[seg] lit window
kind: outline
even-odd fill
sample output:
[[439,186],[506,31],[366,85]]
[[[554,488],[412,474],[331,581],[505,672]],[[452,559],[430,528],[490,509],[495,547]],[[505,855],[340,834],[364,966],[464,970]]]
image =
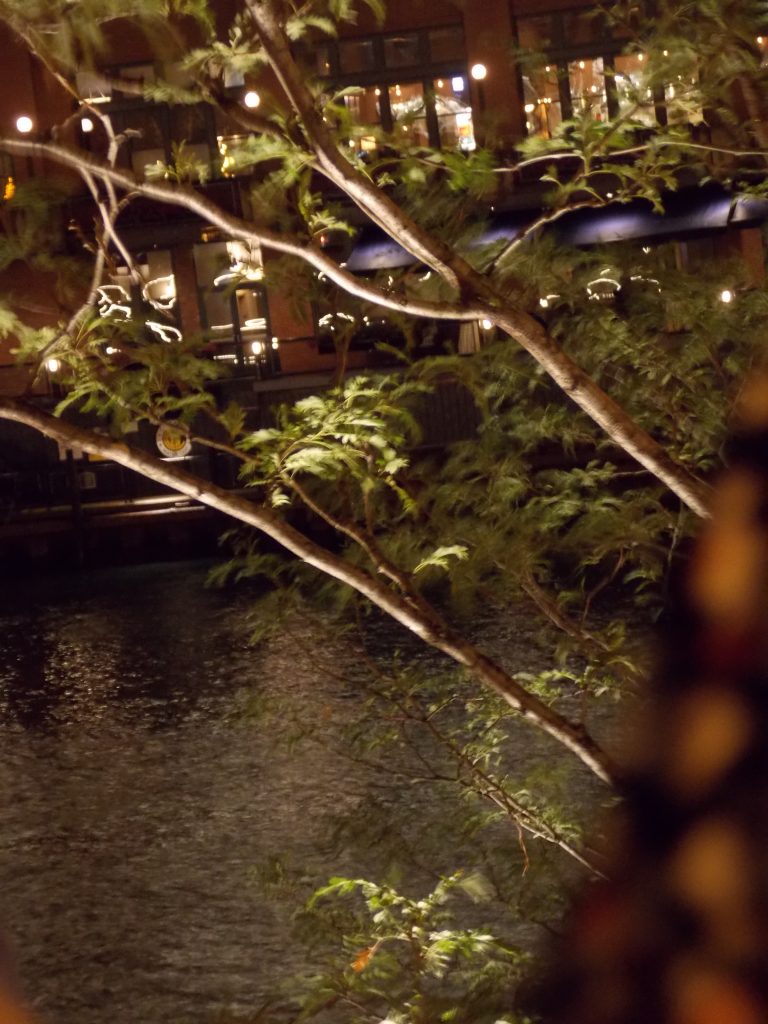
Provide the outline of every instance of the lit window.
[[571,98],[574,116],[580,116],[587,113],[596,121],[607,121],[608,109],[603,62],[601,57],[588,59],[569,62],[568,71]]
[[440,79],[433,82],[434,99],[439,131],[440,145],[445,148],[458,149],[468,153],[476,148],[472,118],[472,112],[466,88],[459,90],[454,89],[453,82]]
[[615,59],[615,88],[619,114],[647,125],[656,124],[656,117],[652,91],[647,85],[644,53],[619,55]]
[[523,76],[523,86],[525,102],[524,108],[527,135],[550,138],[562,120],[562,114],[557,69],[549,64],[543,68],[531,69],[529,73]]
[[393,125],[393,130],[396,136],[415,145],[429,146],[429,138],[427,128],[425,99],[423,86],[421,82],[415,82],[389,86],[389,96]]

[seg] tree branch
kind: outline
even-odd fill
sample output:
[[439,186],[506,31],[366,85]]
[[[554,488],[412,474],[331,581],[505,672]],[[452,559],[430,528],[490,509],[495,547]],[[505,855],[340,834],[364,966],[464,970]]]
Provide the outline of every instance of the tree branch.
[[612,760],[581,725],[572,723],[533,695],[496,663],[464,638],[454,633],[434,609],[429,617],[383,583],[319,545],[279,518],[273,511],[186,472],[147,453],[56,418],[26,403],[0,397],[0,418],[24,424],[67,447],[77,447],[89,453],[113,460],[121,465],[261,531],[304,562],[357,591],[435,649],[442,651],[500,696],[526,720],[555,739],[574,754],[599,777],[607,782],[616,782],[620,775]]

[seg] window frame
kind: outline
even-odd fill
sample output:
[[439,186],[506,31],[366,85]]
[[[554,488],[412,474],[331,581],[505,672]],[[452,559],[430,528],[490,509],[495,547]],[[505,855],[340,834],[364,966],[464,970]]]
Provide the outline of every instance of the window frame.
[[[380,90],[378,97],[381,130],[389,134],[394,130],[394,121],[388,89],[399,84],[420,84],[423,90],[426,122],[429,145],[437,149],[441,148],[439,124],[435,100],[434,81],[461,77],[468,83],[469,77],[463,26],[461,22],[450,22],[419,29],[409,29],[398,32],[390,30],[363,36],[351,36],[323,43],[330,69],[327,74],[318,76],[328,81],[331,87],[339,89],[353,85]],[[374,64],[370,69],[357,72],[343,72],[340,60],[340,49],[346,42],[373,42]],[[431,60],[430,33],[446,29],[456,29],[461,32],[463,55],[454,59],[435,61]],[[417,43],[417,63],[395,67],[386,65],[386,40],[405,35],[415,35]],[[469,100],[467,106],[473,108]]]
[[[574,104],[571,92],[568,65],[576,61],[602,59],[605,79],[605,90],[608,114],[611,119],[619,116],[619,100],[615,82],[616,59],[625,52],[626,40],[609,34],[607,21],[598,14],[595,18],[598,28],[591,40],[568,45],[566,27],[567,16],[594,10],[583,6],[572,6],[541,14],[512,12],[515,45],[520,46],[519,22],[534,18],[549,18],[551,29],[549,40],[550,44],[542,53],[554,68],[558,79],[560,101],[563,121],[573,117]],[[667,112],[662,89],[655,89],[653,95],[654,111],[657,123],[662,126],[667,123]],[[523,97],[523,71],[518,60],[517,69],[519,95]],[[523,111],[523,125],[526,119]]]

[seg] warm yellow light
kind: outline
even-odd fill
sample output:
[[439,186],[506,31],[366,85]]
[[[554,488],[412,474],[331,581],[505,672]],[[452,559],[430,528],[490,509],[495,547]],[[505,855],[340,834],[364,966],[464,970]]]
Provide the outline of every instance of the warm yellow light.
[[526,113],[530,113],[534,111],[535,109],[535,104],[531,103],[526,103],[524,109]]
[[256,91],[250,90],[244,95],[243,101],[245,106],[250,109],[256,109],[260,104],[261,100],[259,95]]
[[34,124],[31,118],[26,115],[20,115],[16,121],[16,127],[18,132],[22,134],[28,134],[33,130]]
[[80,122],[81,130],[85,133],[91,133],[94,129],[94,123],[92,119],[88,117],[83,117]]
[[724,303],[729,303],[733,301],[734,296],[733,292],[729,289],[724,289],[720,294],[719,299]]
[[3,187],[3,200],[6,201],[12,199],[15,193],[15,182],[13,176],[8,176]]
[[762,36],[757,36],[756,39],[756,43],[757,41],[758,45],[762,45],[764,40]]
[[61,365],[59,360],[55,358],[51,358],[47,360],[46,365],[47,369],[50,373],[55,374],[59,370]]
[[578,65],[581,70],[584,70],[585,68],[585,62],[582,60],[580,60]]
[[492,321],[487,318],[481,319],[481,326],[484,330],[488,331],[492,329],[493,325]]
[[485,79],[487,75],[487,69],[485,65],[481,63],[475,63],[470,70],[470,74],[473,79],[477,81],[481,81]]

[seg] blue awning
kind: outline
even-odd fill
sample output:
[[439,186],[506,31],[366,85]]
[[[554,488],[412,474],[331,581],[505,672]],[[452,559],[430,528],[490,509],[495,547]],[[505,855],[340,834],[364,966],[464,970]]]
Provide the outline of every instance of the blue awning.
[[[670,193],[664,198],[664,213],[655,212],[650,201],[639,199],[626,203],[612,203],[596,209],[582,209],[564,215],[544,230],[555,232],[559,239],[569,245],[586,246],[631,240],[659,241],[722,230],[732,225],[742,228],[768,221],[768,199],[749,196],[734,196],[719,186],[709,185]],[[418,263],[411,254],[379,228],[371,225],[361,231],[347,260],[347,268],[356,273],[401,269]],[[540,214],[539,210],[491,213],[487,226],[478,238],[479,246],[502,240],[512,241]]]

